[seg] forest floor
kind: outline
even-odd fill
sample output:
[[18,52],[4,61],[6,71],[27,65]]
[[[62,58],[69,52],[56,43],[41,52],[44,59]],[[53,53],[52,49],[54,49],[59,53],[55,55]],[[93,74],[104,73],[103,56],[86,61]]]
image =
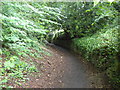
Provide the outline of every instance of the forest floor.
[[95,69],[93,65],[92,65],[88,62],[82,59],[81,56],[75,55],[67,50],[64,49],[60,47],[53,45],[47,47],[48,51],[50,51],[52,55],[50,56],[44,55],[43,58],[45,59],[41,60],[37,60],[36,66],[37,66],[39,72],[35,72],[30,75],[26,76],[30,79],[29,80],[23,83],[22,81],[21,84],[22,85],[17,85],[13,87],[26,88],[95,88],[110,87],[106,81],[106,76],[105,78],[104,72],[102,73]]

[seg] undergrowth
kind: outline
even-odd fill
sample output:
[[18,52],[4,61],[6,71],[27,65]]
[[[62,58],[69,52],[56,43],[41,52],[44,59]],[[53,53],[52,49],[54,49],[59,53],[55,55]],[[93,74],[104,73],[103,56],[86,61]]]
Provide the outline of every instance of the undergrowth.
[[105,71],[109,78],[110,78],[110,82],[115,85],[118,85],[119,87],[120,82],[120,78],[118,72],[119,72],[118,68],[118,64],[119,62],[117,56],[119,45],[118,39],[119,31],[118,33],[119,27],[120,26],[115,26],[115,27],[107,29],[103,29],[95,34],[91,36],[81,38],[77,39],[73,39],[72,42],[73,42],[72,46],[74,50],[75,51],[82,54],[83,57],[92,63],[96,67],[101,71]]
[[51,28],[53,29],[52,25],[57,25],[59,24],[52,19],[52,20],[48,17],[53,16],[55,20],[55,17],[59,17],[61,14],[58,13],[57,8],[55,8],[47,7],[45,3],[39,3],[33,2],[35,3],[27,2],[2,2],[2,12],[0,12],[0,18],[2,19],[0,22],[0,23],[2,26],[2,34],[0,38],[0,42],[2,45],[0,49],[0,63],[1,61],[0,68],[0,87],[5,87],[3,88],[9,87],[8,82],[10,82],[13,80],[14,83],[19,84],[19,79],[24,81],[26,80],[25,76],[32,72],[36,72],[38,71],[36,66],[34,62],[35,62],[34,59],[40,60],[44,59],[42,57],[42,55],[50,55],[50,53],[49,53],[42,48],[46,46],[45,45],[43,42],[45,39],[47,34]]
[[[68,40],[72,40],[73,42],[72,46],[70,47],[72,48],[76,51],[83,53],[83,57],[84,57],[102,71],[106,71],[106,73],[109,77],[113,84],[117,84],[120,85],[119,68],[118,69],[119,63],[119,62],[117,58],[118,57],[119,43],[118,39],[119,29],[118,21],[120,8],[119,7],[120,2],[109,3],[107,2],[100,2],[100,3],[96,5],[95,2],[87,3],[89,2],[78,2],[70,3],[72,2],[64,3],[51,3],[33,2],[29,2],[23,1],[25,2],[1,2],[2,6],[2,11],[0,11],[0,19],[1,17],[0,24],[2,25],[2,29],[0,34],[2,33],[2,35],[0,35],[0,44],[1,49],[0,47],[0,78],[1,82],[0,83],[0,87],[9,87],[7,86],[6,86],[8,82],[14,78],[14,80],[20,79],[24,79],[25,81],[25,76],[29,73],[38,71],[37,70],[35,64],[34,64],[32,59],[42,60],[42,55],[51,55],[46,51],[44,50],[45,46],[45,43],[47,38],[51,40],[56,40],[60,37],[62,39]],[[15,81],[15,83],[20,84],[19,82]],[[68,42],[66,42],[67,44],[68,46]]]

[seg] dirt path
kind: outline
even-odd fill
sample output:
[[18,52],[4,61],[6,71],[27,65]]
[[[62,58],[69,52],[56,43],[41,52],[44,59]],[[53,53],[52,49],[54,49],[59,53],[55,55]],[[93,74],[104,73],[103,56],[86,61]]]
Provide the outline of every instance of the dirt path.
[[37,61],[38,65],[37,64],[38,70],[41,72],[37,73],[34,73],[33,76],[29,75],[30,81],[29,79],[26,83],[22,84],[22,87],[27,88],[80,88],[99,87],[109,87],[106,83],[103,77],[104,77],[104,74],[102,73],[100,73],[96,70],[95,70],[93,66],[87,62],[83,62],[85,61],[81,59],[83,58],[74,55],[68,51],[60,47],[53,45],[51,46],[49,46],[48,49],[52,54],[52,56],[44,56],[44,60],[40,61]]
[[[56,47],[56,51],[57,51],[59,52],[62,59],[64,63],[62,66],[62,71],[64,71],[63,76],[61,79],[63,89],[64,88],[80,88],[89,87],[90,85],[89,86],[89,81],[87,76],[85,72],[86,72],[86,71],[83,65],[81,65],[83,64],[79,62],[81,61],[77,59],[79,58],[77,58],[66,50],[62,48],[55,46],[54,45],[54,50]],[[54,86],[59,87],[57,84]]]

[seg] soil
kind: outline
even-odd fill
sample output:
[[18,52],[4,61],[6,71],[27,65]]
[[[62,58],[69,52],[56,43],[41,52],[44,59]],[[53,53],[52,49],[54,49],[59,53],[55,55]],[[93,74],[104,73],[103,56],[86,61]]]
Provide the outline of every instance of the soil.
[[83,59],[80,55],[76,55],[67,50],[57,46],[51,44],[45,49],[52,54],[51,55],[51,56],[44,55],[42,60],[36,60],[36,65],[38,69],[39,72],[32,73],[32,74],[27,76],[27,78],[30,78],[25,82],[19,82],[22,84],[18,86],[14,86],[14,87],[25,88],[95,88],[110,87],[110,86],[107,81],[104,72],[102,72],[102,73],[95,69],[93,65]]

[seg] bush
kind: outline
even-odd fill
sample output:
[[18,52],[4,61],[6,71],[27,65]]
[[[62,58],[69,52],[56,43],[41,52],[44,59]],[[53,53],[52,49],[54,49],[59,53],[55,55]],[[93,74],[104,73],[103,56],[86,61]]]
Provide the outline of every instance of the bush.
[[[72,40],[73,44],[72,44],[71,48],[75,49],[73,50],[75,51],[82,54],[88,61],[92,62],[94,66],[98,68],[98,69],[102,71],[106,71],[106,73],[112,81],[117,83],[119,85],[118,83],[120,83],[120,78],[118,74],[118,64],[119,62],[117,56],[119,46],[117,45],[119,44],[118,39],[118,34],[119,34],[118,32],[119,26],[116,26],[116,27],[108,29],[100,30],[102,31],[97,33],[91,36],[87,37],[80,38],[78,39],[74,39]],[[103,31],[104,31],[106,32],[101,32]]]

